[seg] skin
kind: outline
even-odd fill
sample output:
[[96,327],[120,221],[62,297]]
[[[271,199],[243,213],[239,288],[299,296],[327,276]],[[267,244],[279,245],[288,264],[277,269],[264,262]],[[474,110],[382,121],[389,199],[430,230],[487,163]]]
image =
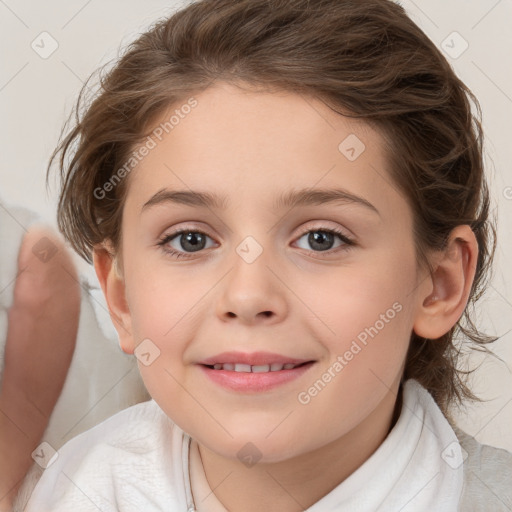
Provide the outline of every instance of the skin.
[[[51,414],[63,387],[75,347],[80,308],[80,289],[76,267],[60,236],[46,226],[32,226],[24,236],[18,256],[18,274],[15,282],[13,303],[8,313],[8,328],[5,352],[5,360],[0,393],[0,493],[0,512],[9,511],[23,478],[33,462],[31,454],[41,442]],[[39,258],[31,251],[44,238],[48,239],[56,250],[49,259]]]
[[[391,427],[411,331],[429,338],[439,337],[454,325],[464,310],[474,275],[477,252],[476,240],[468,226],[459,226],[452,234],[446,253],[431,253],[436,270],[432,276],[417,266],[412,230],[412,213],[405,199],[391,183],[382,137],[367,124],[340,116],[315,99],[287,93],[250,92],[220,82],[195,97],[199,104],[132,170],[123,216],[121,252],[113,257],[113,247],[107,243],[95,248],[94,265],[125,352],[130,353],[147,337],[160,349],[160,356],[149,365],[138,364],[149,393],[172,420],[198,442],[206,476],[218,499],[229,511],[250,512],[265,509],[297,512],[313,504],[359,467],[382,444]],[[196,363],[209,356],[232,350],[244,352],[266,351],[316,361],[300,378],[267,392],[247,394],[223,389],[206,378]],[[298,393],[308,389],[351,345],[356,336],[378,320],[396,302],[402,309],[306,406],[298,402]],[[273,199],[293,188],[342,188],[370,202],[379,212],[354,203],[325,204],[273,210]],[[141,212],[142,206],[161,188],[209,191],[226,197],[226,210],[168,203],[156,205]],[[172,257],[157,245],[160,238],[182,228],[204,232],[209,237],[203,250],[193,253],[178,235],[166,246],[191,255],[190,259]],[[327,252],[311,247],[307,233],[337,228],[356,243],[348,248],[336,236]],[[352,163],[337,148],[349,134],[355,134],[367,147]],[[249,265],[235,250],[248,235],[261,245],[263,253]],[[249,441],[261,452],[261,460],[252,467],[243,466],[236,453]]]

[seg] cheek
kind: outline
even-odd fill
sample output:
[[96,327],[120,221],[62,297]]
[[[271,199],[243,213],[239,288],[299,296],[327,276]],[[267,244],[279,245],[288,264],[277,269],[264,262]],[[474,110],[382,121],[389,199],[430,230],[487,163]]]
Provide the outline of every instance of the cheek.
[[[407,311],[412,289],[411,284],[415,278],[415,268],[410,260],[389,258],[388,260],[382,259],[375,265],[366,264],[337,269],[319,278],[315,278],[314,287],[303,285],[300,294],[307,298],[307,304],[316,315],[325,323],[324,334],[328,327],[332,337],[341,341],[353,338],[376,323],[380,331],[384,330],[381,324],[385,322],[386,329],[391,326],[395,330],[409,315],[402,312]],[[401,314],[396,314],[399,308]]]
[[156,348],[149,344],[151,351],[158,355],[150,365],[138,364],[141,375],[150,394],[158,401],[174,396],[174,404],[179,410],[182,395],[180,391],[181,385],[189,385],[183,363],[183,356],[189,344],[193,342],[196,328],[205,314],[204,307],[204,298],[214,285],[216,281],[206,282],[202,279],[194,279],[186,270],[172,272],[164,265],[146,265],[146,268],[132,264],[132,270],[127,281],[127,294],[131,318],[132,335],[136,347],[142,342],[148,344],[149,339]]
[[[185,268],[180,271],[173,270],[160,263],[153,265],[149,268],[133,271],[130,275],[130,281],[127,285],[127,293],[131,316],[133,333],[136,339],[153,338],[163,341],[180,339],[179,334],[186,325],[190,325],[200,308],[202,299],[214,285],[215,281],[210,282],[203,279],[195,279],[190,270]],[[176,343],[168,343],[170,349],[179,348]]]
[[[315,337],[321,340],[329,355],[329,360],[322,361],[323,367],[320,372],[330,371],[336,375],[335,383],[325,397],[332,392],[332,400],[342,399],[345,404],[356,407],[361,396],[366,396],[370,407],[372,393],[378,394],[378,390],[386,391],[386,386],[391,386],[401,371],[408,347],[413,324],[413,315],[411,285],[416,276],[414,258],[389,253],[387,257],[376,258],[374,264],[341,268],[318,283],[314,293],[308,296],[308,304],[323,322],[308,323],[315,328]],[[335,360],[339,363],[336,368],[332,367]],[[307,293],[305,289],[300,293]]]
[[321,325],[316,330],[316,336],[322,341],[329,355],[329,360],[323,360],[315,377],[301,390],[302,394],[297,397],[308,419],[307,433],[322,429],[326,438],[335,438],[343,432],[348,432],[372,412],[396,385],[400,377],[407,352],[413,321],[412,309],[407,296],[410,292],[409,282],[414,276],[414,269],[405,265],[387,268],[387,272],[367,269],[364,273],[353,269],[342,279],[326,280],[325,287],[327,291],[322,299],[316,293],[313,307],[322,312],[320,317],[334,334]]

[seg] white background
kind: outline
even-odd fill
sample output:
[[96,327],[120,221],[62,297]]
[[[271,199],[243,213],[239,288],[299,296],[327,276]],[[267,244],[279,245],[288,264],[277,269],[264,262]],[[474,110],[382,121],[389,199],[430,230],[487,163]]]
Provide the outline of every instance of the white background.
[[[82,84],[92,71],[118,54],[118,48],[130,41],[155,20],[176,8],[177,2],[158,0],[131,1],[69,0],[50,0],[43,2],[15,0],[0,0],[0,37],[2,45],[2,63],[0,69],[0,200],[6,205],[19,204],[40,213],[51,225],[56,226],[55,218],[57,189],[53,180],[48,194],[45,185],[45,172],[49,156],[57,141],[63,122],[67,117]],[[512,284],[512,268],[510,264],[512,212],[512,151],[510,121],[512,114],[512,71],[510,58],[512,47],[512,0],[408,0],[401,2],[414,20],[440,48],[446,39],[455,52],[462,49],[463,39],[470,46],[457,58],[447,56],[457,73],[476,95],[482,106],[486,145],[486,159],[493,200],[499,219],[498,247],[493,281],[486,296],[481,302],[478,324],[490,334],[503,336],[492,349],[502,360],[476,355],[470,362],[481,365],[473,378],[474,390],[488,401],[467,407],[466,414],[457,413],[459,425],[480,441],[512,450]],[[58,48],[48,59],[42,59],[30,45],[45,30],[58,42]],[[81,271],[95,279],[92,269],[76,255],[76,261]],[[463,38],[450,36],[455,30]]]

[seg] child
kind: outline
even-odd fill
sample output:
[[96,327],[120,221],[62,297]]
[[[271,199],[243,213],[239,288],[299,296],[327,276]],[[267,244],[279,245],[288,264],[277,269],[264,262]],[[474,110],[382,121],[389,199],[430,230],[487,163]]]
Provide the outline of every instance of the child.
[[137,39],[103,81],[101,91],[59,147],[63,186],[58,214],[60,229],[84,259],[93,262],[124,350],[135,355],[151,400],[127,409],[68,442],[44,473],[29,502],[26,511],[301,511],[401,511],[510,510],[511,453],[482,445],[450,424],[446,417],[451,403],[473,397],[457,369],[457,333],[478,346],[491,341],[475,329],[467,308],[481,293],[494,250],[487,184],[482,169],[482,136],[479,122],[471,114],[472,95],[433,44],[405,14],[401,7],[388,0],[201,0],[194,2]]

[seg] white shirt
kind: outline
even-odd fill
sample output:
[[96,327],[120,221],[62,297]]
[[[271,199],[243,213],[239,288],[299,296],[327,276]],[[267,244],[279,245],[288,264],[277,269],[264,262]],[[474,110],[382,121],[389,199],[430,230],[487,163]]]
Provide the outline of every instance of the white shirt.
[[[190,454],[191,439],[167,417],[153,399],[122,411],[88,431],[81,434],[62,447],[55,462],[46,469],[31,497],[25,512],[176,512],[225,510],[208,487],[196,446]],[[382,444],[362,466],[310,508],[307,512],[373,512],[444,512],[490,510],[485,508],[459,508],[463,498],[465,456],[455,433],[428,392],[412,379],[404,384],[402,409],[399,419]],[[502,460],[502,472],[512,476],[512,456],[503,450],[489,448],[506,455]],[[503,508],[493,506],[493,512],[505,511],[510,495],[498,497]],[[491,492],[485,491],[485,496],[477,496],[472,506],[479,500],[488,504]],[[189,459],[194,465],[192,485],[190,480]],[[503,486],[492,494],[510,492]],[[211,497],[203,500],[208,493]]]

